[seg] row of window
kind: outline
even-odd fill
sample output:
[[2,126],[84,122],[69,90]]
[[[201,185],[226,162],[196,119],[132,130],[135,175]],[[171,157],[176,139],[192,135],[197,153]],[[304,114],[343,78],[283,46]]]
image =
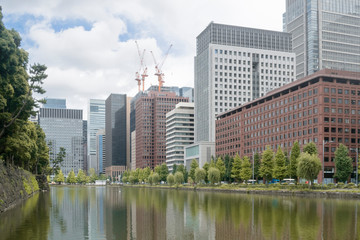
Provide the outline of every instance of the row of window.
[[295,58],[291,57],[280,56],[274,55],[264,54],[260,54],[241,52],[229,50],[215,49],[214,52],[216,54],[232,55],[236,56],[251,57],[251,56],[255,58],[268,59],[280,60],[287,61],[285,60],[293,62]]

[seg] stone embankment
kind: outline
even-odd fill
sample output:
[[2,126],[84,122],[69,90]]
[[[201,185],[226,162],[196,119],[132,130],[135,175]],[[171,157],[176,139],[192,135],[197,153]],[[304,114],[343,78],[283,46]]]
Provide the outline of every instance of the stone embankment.
[[0,213],[15,205],[21,201],[26,199],[30,197],[34,193],[41,189],[45,190],[50,189],[46,181],[46,177],[40,176],[36,177],[29,172],[20,168],[12,166],[6,166],[0,161]]

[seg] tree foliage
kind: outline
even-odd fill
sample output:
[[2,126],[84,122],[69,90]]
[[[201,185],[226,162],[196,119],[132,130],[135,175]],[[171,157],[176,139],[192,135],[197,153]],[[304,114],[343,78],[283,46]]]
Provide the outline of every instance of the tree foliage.
[[65,179],[63,174],[60,168],[59,172],[55,175],[54,181],[59,184],[65,182]]
[[215,166],[216,164],[216,168],[220,171],[220,180],[224,180],[225,175],[226,171],[226,168],[224,163],[222,159],[219,157],[217,160]]
[[197,163],[196,159],[193,159],[190,166],[189,176],[191,177],[194,182],[195,178],[195,172],[196,168],[200,167],[199,166],[198,161]]
[[204,181],[205,181],[206,173],[206,171],[204,169],[196,168],[195,173],[195,182],[198,184]]
[[182,172],[178,171],[176,172],[174,178],[175,176],[175,183],[178,184],[182,184],[184,181],[184,176]]
[[66,157],[66,149],[64,147],[60,147],[59,150],[59,151],[56,155],[55,159],[51,161],[52,168],[51,169],[50,174],[56,174],[60,169]]
[[76,177],[73,169],[72,168],[68,175],[67,179],[67,183],[71,184],[75,184],[76,182]]
[[203,170],[204,169],[206,174],[205,175],[205,179],[204,180],[206,184],[208,181],[208,171],[210,167],[210,165],[207,161],[203,166]]
[[270,147],[271,146],[266,146],[266,150],[262,153],[262,160],[261,165],[259,170],[260,172],[260,176],[261,176],[268,182],[272,180],[273,175],[273,171],[274,163],[273,156],[274,154]]
[[313,154],[317,155],[318,153],[316,145],[314,142],[309,142],[308,145],[307,143],[303,149],[303,152],[308,153],[311,155]]
[[231,177],[235,179],[236,182],[239,182],[241,178],[241,175],[240,175],[242,163],[240,156],[237,153],[234,158],[233,165],[232,163]]
[[335,165],[336,171],[334,177],[336,177],[339,182],[346,182],[353,171],[352,159],[349,156],[349,152],[348,148],[344,145],[340,144],[338,148],[336,149],[335,154]]
[[83,184],[87,182],[86,174],[84,173],[82,169],[81,168],[78,172],[76,179],[77,183]]
[[317,155],[313,154],[311,155],[308,153],[305,152],[301,153],[298,159],[298,164],[297,175],[302,178],[304,178],[312,183],[315,178],[316,178],[318,174],[321,169],[321,164],[320,160]]
[[248,157],[246,156],[244,156],[242,160],[241,165],[240,175],[241,179],[245,181],[246,182],[251,178],[252,174],[251,164]]
[[211,167],[210,168],[208,174],[209,182],[210,180],[211,184],[214,184],[219,182],[220,180],[220,172],[217,168]]
[[298,177],[297,175],[298,159],[300,155],[300,147],[298,142],[296,141],[295,141],[291,150],[290,158],[290,162],[288,168],[288,173],[290,178],[292,178],[297,179]]
[[284,179],[286,177],[287,173],[287,168],[285,165],[285,156],[281,148],[282,147],[279,147],[276,153],[275,158],[274,165],[274,170],[273,174],[274,178],[279,179],[280,181]]
[[160,167],[160,180],[162,181],[166,181],[168,174],[169,174],[167,165],[165,164],[167,163],[162,163]]
[[228,155],[225,155],[224,159],[225,169],[226,169],[225,171],[224,180],[226,181],[231,182],[231,173],[233,161],[233,158]]
[[259,168],[260,170],[261,162],[261,155],[257,152],[255,152],[254,157],[254,176],[257,181],[260,175]]
[[158,184],[160,182],[160,178],[159,174],[155,172],[156,173],[153,173],[151,177],[152,179],[152,183],[154,184]]
[[175,180],[174,176],[172,173],[168,175],[167,178],[167,183],[171,186],[174,184]]

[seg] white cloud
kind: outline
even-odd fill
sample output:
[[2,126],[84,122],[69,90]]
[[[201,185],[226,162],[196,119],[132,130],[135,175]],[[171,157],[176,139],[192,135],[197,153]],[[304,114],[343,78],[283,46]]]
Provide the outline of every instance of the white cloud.
[[[219,23],[275,30],[281,30],[282,15],[285,5],[285,1],[255,0],[251,1],[237,0],[195,0],[176,0],[172,1],[160,0],[123,0],[119,1],[113,0],[100,1],[96,0],[38,0],[28,1],[16,0],[6,1],[0,0],[0,4],[3,8],[3,14],[14,17],[30,15],[37,17],[37,21],[32,20],[22,24],[29,29],[23,34],[23,39],[34,44],[26,50],[30,53],[30,61],[42,63],[48,66],[48,78],[45,83],[46,96],[67,98],[68,107],[87,109],[86,105],[89,98],[105,98],[111,93],[127,93],[133,96],[137,91],[137,85],[135,79],[135,73],[139,67],[139,59],[134,41],[138,40],[141,49],[147,49],[145,61],[149,69],[149,76],[146,83],[146,87],[157,84],[157,79],[154,75],[154,65],[149,50],[153,51],[158,61],[162,59],[164,53],[171,43],[173,46],[163,68],[165,75],[165,85],[193,86],[193,60],[196,53],[196,38],[205,27],[212,21]],[[58,20],[66,22],[79,19],[87,21],[91,26],[90,30],[80,26],[72,27],[59,31],[52,28],[52,22]]]

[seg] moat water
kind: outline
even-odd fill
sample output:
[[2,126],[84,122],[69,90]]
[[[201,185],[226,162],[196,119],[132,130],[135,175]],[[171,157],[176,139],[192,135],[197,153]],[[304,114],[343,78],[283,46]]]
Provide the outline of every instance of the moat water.
[[37,194],[23,203],[0,215],[0,239],[132,239],[277,239],[360,239],[360,200],[344,199],[309,198],[275,196],[248,195],[233,193],[221,193],[158,189],[107,187],[90,187],[60,186],[51,188],[50,192]]

